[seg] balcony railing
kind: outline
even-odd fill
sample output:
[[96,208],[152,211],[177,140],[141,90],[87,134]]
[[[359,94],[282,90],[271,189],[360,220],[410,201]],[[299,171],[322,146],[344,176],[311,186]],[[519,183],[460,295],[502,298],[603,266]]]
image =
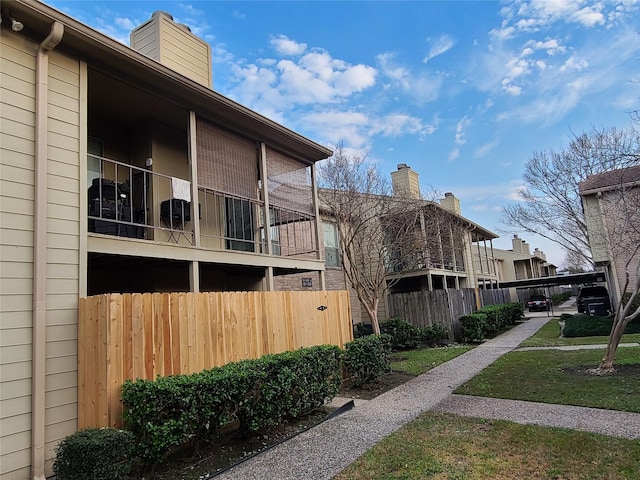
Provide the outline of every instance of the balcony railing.
[[[89,185],[88,192],[89,232],[101,234],[173,243],[187,246],[195,244],[193,223],[199,221],[200,247],[212,250],[231,250],[267,254],[264,202],[198,186],[198,202],[191,202],[191,183],[187,180],[156,173],[144,168],[89,154]],[[268,225],[272,245],[271,254],[276,255],[315,258],[318,246],[314,215],[280,207],[271,206]],[[199,205],[194,212],[193,204]]]

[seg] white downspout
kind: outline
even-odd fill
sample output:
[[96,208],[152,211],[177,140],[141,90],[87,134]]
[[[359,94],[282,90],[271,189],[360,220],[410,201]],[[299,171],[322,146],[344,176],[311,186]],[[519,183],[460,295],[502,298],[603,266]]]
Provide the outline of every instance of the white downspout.
[[47,215],[48,109],[48,55],[61,41],[64,31],[63,24],[54,21],[49,35],[40,45],[36,55],[35,151],[34,166],[35,173],[34,186],[34,236],[33,259],[33,303],[32,348],[32,393],[31,430],[32,434],[31,463],[32,479],[37,480],[45,480],[45,385],[47,296],[46,285],[47,251],[47,229],[46,225]]

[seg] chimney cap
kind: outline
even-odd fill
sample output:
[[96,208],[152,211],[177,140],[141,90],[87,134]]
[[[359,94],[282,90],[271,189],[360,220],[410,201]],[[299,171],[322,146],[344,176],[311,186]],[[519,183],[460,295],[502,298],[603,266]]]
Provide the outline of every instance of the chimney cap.
[[398,170],[405,169],[410,169],[410,167],[405,163],[401,163],[396,165]]
[[157,10],[159,11],[154,11],[152,14],[152,18],[155,18],[159,16],[165,16],[169,18],[169,19],[173,21],[174,20],[173,16],[169,13],[165,11]]
[[443,195],[446,197],[454,197],[453,193],[451,192],[447,192]]

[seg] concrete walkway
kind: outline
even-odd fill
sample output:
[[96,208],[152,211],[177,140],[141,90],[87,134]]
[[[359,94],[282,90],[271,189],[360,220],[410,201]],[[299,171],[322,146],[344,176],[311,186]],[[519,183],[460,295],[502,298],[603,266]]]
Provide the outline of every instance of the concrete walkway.
[[501,356],[514,349],[524,340],[541,328],[550,318],[544,314],[534,316],[507,332],[369,401],[358,401],[354,409],[331,419],[223,473],[215,478],[247,480],[331,479],[382,439],[400,428],[423,412],[433,410],[477,417],[498,418],[518,422],[571,428],[631,438],[640,438],[640,414],[635,414],[602,410],[456,395],[452,395],[453,390],[474,376]]

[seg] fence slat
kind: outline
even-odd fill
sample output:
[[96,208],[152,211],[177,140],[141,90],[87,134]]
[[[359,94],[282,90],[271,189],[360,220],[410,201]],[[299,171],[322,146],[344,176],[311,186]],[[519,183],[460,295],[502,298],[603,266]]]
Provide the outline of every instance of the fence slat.
[[[442,290],[396,293],[389,295],[388,300],[390,317],[398,317],[403,319],[415,326],[423,328],[440,322],[447,327],[451,339],[457,339],[460,335],[460,325],[459,318],[464,315],[472,313],[476,310],[476,299],[474,289],[446,290]],[[480,290],[481,300],[483,305],[510,303],[510,297],[508,289],[493,289],[491,290]]]
[[[219,292],[197,293],[111,294],[80,299],[79,309],[78,428],[121,426],[122,406],[120,400],[120,387],[126,379],[154,379],[159,375],[189,374],[231,362],[313,345],[330,344],[342,346],[353,339],[349,293],[345,291],[281,292]],[[318,310],[319,305],[328,306],[326,310]]]

